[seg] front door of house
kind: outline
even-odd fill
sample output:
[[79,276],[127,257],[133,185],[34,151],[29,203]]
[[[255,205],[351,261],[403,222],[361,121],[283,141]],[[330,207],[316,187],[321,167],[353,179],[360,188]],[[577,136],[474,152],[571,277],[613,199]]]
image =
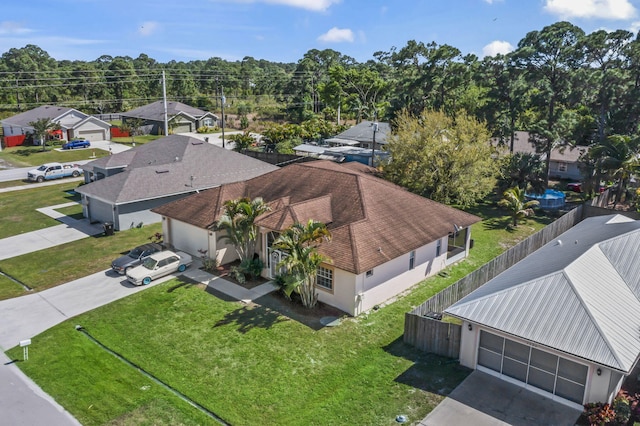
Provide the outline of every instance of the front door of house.
[[284,268],[277,266],[280,264],[281,260],[285,258],[287,254],[279,250],[269,248],[269,278],[273,279],[275,277],[283,272]]

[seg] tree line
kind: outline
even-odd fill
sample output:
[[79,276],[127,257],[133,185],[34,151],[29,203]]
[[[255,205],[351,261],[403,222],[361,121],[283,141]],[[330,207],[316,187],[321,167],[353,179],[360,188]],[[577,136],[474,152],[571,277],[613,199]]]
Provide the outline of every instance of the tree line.
[[136,58],[104,55],[93,61],[57,61],[35,45],[11,49],[0,57],[0,114],[5,116],[43,104],[56,104],[74,107],[89,113],[119,112],[160,99],[162,91],[161,74],[165,71],[168,98],[218,112],[223,90],[230,112],[245,116],[250,112],[265,119],[299,124],[318,118],[340,123],[365,119],[395,122],[405,114],[418,118],[423,111],[439,111],[454,122],[460,114],[486,124],[490,136],[512,147],[515,130],[528,130],[539,152],[546,154],[547,170],[551,151],[579,145],[595,147],[594,155],[584,161],[585,172],[598,179],[607,163],[610,172],[615,165],[627,168],[619,175],[628,180],[630,162],[637,153],[640,113],[640,38],[626,30],[586,32],[569,22],[562,21],[528,33],[509,54],[479,58],[446,44],[428,43],[411,40],[404,47],[375,52],[372,59],[362,63],[333,49],[310,50],[296,63],[280,63],[246,57],[239,61],[226,61],[220,58],[185,62],[160,63],[144,54]]

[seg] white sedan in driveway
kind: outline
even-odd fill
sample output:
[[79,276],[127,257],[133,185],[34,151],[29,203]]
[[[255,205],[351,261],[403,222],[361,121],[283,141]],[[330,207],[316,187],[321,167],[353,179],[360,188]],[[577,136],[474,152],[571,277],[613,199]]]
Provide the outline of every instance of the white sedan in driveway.
[[189,254],[182,252],[163,251],[151,255],[144,260],[142,264],[134,268],[129,269],[126,274],[128,281],[135,285],[148,285],[153,280],[175,272],[184,272],[188,266],[192,263],[192,258]]

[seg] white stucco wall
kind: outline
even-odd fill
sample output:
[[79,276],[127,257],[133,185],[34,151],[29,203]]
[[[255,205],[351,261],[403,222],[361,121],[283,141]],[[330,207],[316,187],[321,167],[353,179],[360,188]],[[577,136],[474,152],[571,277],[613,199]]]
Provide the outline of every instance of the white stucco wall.
[[[202,257],[198,250],[207,250],[209,255],[211,248],[209,244],[209,240],[207,231],[201,228],[179,221],[167,219],[163,221],[164,241],[172,246],[177,250],[186,252],[197,258]],[[167,229],[165,232],[165,226]]]

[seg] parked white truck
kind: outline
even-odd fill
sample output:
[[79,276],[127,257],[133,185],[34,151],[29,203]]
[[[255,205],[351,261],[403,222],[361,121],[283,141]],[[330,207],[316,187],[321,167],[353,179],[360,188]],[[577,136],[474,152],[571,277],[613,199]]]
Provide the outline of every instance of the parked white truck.
[[27,177],[29,181],[40,182],[47,180],[69,177],[79,177],[83,172],[79,165],[74,164],[48,163],[40,166],[36,169],[30,170]]

